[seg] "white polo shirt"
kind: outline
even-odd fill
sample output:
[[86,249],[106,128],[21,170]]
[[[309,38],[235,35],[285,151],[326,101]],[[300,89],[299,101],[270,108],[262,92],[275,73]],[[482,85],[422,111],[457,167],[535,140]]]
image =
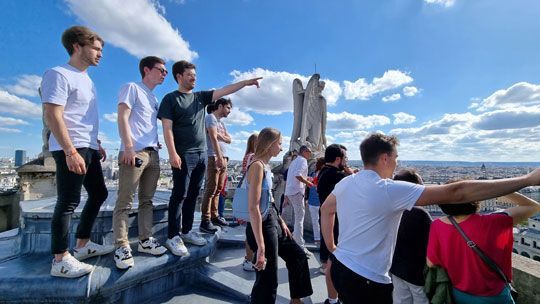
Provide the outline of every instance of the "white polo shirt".
[[294,195],[298,193],[304,194],[305,188],[305,184],[298,180],[295,176],[301,176],[308,177],[308,167],[307,160],[303,156],[299,155],[292,161],[289,167],[287,174],[287,178],[285,191],[285,195]]
[[[70,139],[75,148],[87,148],[98,149],[97,141],[99,124],[98,108],[95,87],[93,82],[90,78],[86,71],[81,71],[68,64],[55,67],[46,71],[42,78],[41,87],[41,95],[42,103],[49,103],[64,106],[63,118]],[[52,133],[49,139],[49,151],[55,151],[63,150]]]
[[[158,143],[158,132],[157,121],[158,101],[156,97],[148,87],[142,82],[130,82],[121,87],[118,99],[118,104],[126,104],[131,110],[128,121],[131,132],[132,140],[135,152],[141,150],[147,147],[154,147],[157,151]],[[119,150],[124,151],[124,145],[123,141]]]
[[389,273],[396,241],[399,224],[404,210],[410,210],[414,205],[424,190],[425,186],[406,182],[382,178],[373,170],[363,170],[358,173],[346,177],[337,184],[332,192],[336,197],[337,216],[339,220],[339,240],[334,255],[340,262],[356,273],[373,281],[386,284],[392,282]]

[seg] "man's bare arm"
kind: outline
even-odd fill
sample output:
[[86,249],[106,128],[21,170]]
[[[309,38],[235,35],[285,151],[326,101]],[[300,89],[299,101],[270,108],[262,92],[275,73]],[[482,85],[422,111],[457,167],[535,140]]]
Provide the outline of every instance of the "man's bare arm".
[[259,80],[263,78],[261,77],[241,81],[224,87],[219,89],[214,90],[213,93],[212,99],[213,101],[233,93],[247,86],[256,85],[258,89],[259,87]]
[[335,223],[336,205],[336,197],[332,194],[330,194],[321,206],[321,231],[327,247],[330,252],[334,252],[336,248],[336,245],[334,241],[334,234],[333,232]]
[[494,180],[467,180],[445,185],[427,186],[416,203],[416,205],[444,204],[453,203],[459,203],[476,201],[480,201],[505,195],[516,191],[527,186],[536,185],[540,184],[540,169],[537,169],[529,174],[513,178]]
[[120,160],[121,162],[130,166],[135,166],[135,158],[136,154],[133,146],[131,130],[129,124],[129,117],[131,113],[131,109],[124,103],[120,103],[118,106],[118,127],[120,136],[122,141],[124,145],[124,150],[122,156]]

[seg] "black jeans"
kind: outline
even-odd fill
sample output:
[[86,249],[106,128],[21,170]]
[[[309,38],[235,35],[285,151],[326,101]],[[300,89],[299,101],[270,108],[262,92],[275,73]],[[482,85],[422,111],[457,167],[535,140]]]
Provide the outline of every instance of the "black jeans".
[[191,231],[194,219],[194,213],[197,198],[199,194],[206,169],[206,163],[207,159],[206,152],[195,152],[193,153],[186,153],[181,156],[181,169],[172,168],[173,178],[173,187],[169,202],[168,213],[168,238],[171,239],[179,233],[181,223],[182,227],[181,233],[186,234]]
[[[284,260],[288,271],[290,294],[290,298],[302,298],[311,295],[313,292],[311,283],[308,263],[306,255],[302,249],[292,238],[285,236],[278,222],[278,217],[275,208],[271,208],[266,219],[262,222],[262,227],[265,246],[265,256],[267,260],[267,264],[265,270],[261,271],[256,271],[256,279],[251,294],[251,303],[275,303],[278,284],[278,256]],[[255,253],[258,248],[250,222],[246,228],[246,237],[249,245]]]
[[335,256],[331,255],[330,258],[332,262],[331,273],[332,282],[338,293],[340,298],[344,304],[353,303],[371,303],[392,304],[393,299],[392,298],[393,285],[391,283],[387,284],[384,284],[372,281],[354,272],[337,260]]
[[81,239],[90,239],[91,230],[102,203],[106,200],[108,193],[104,180],[98,151],[88,148],[80,148],[76,150],[84,160],[86,165],[86,175],[80,175],[69,171],[66,161],[66,157],[63,151],[53,151],[52,154],[56,164],[57,202],[55,206],[51,224],[51,250],[53,254],[61,254],[68,250],[68,235],[71,217],[80,202],[82,185],[87,190],[88,198],[80,216],[80,221],[76,233],[76,238]]

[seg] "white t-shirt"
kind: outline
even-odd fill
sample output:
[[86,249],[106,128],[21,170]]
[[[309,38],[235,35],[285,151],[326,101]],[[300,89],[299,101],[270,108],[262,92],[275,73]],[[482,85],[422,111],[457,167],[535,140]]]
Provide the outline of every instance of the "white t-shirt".
[[[95,86],[86,71],[81,71],[72,66],[67,64],[55,67],[46,71],[42,79],[41,86],[41,95],[42,103],[49,103],[64,106],[63,118],[71,141],[75,148],[87,148],[98,149],[97,139],[98,135],[99,121],[97,101]],[[49,139],[49,151],[55,151],[63,150],[52,133]]]
[[[131,132],[134,150],[138,151],[148,147],[154,147],[157,151],[158,143],[158,130],[157,123],[158,101],[156,97],[148,87],[144,83],[140,82],[135,83],[131,82],[121,87],[118,99],[118,104],[126,104],[131,110],[128,121]],[[124,151],[124,142],[119,150]]]
[[301,176],[308,177],[308,166],[307,161],[303,156],[299,155],[292,161],[289,167],[287,174],[287,178],[285,191],[285,195],[294,195],[298,193],[304,194],[305,188],[305,184],[298,180],[295,176]]
[[[213,127],[217,128],[217,133],[225,136],[225,130],[226,132],[225,126],[222,121],[217,119],[213,113],[206,115],[205,120],[206,135],[207,153],[208,156],[216,156],[216,153],[209,136],[207,128]],[[223,142],[218,139],[218,143],[222,154],[222,156],[227,156],[226,150],[227,148],[227,143]]]
[[375,172],[371,170],[363,170],[358,173],[346,177],[337,184],[332,192],[336,197],[337,216],[339,220],[339,239],[334,255],[340,262],[356,273],[373,281],[386,284],[391,282],[389,271],[395,246],[399,224],[404,210],[410,210],[414,205],[424,190],[425,186],[416,184],[388,179],[383,179]]

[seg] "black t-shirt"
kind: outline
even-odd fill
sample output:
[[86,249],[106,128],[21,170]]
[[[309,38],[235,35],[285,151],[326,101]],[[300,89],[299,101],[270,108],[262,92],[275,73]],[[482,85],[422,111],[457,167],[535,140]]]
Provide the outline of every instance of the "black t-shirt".
[[390,272],[400,278],[415,285],[423,286],[425,282],[423,272],[426,261],[426,257],[430,226],[432,219],[428,212],[419,207],[413,207],[410,211],[406,210],[402,216],[398,232],[397,240],[391,268]]
[[173,124],[172,128],[174,139],[175,148],[180,156],[187,152],[202,152],[206,150],[205,127],[205,107],[212,103],[213,91],[202,91],[191,93],[182,93],[176,90],[164,96],[160,105],[157,117],[172,120]]
[[319,195],[319,199],[321,204],[321,206],[328,196],[333,190],[336,184],[343,179],[347,175],[344,171],[332,166],[324,165],[320,172],[318,176],[318,180],[317,191]]

